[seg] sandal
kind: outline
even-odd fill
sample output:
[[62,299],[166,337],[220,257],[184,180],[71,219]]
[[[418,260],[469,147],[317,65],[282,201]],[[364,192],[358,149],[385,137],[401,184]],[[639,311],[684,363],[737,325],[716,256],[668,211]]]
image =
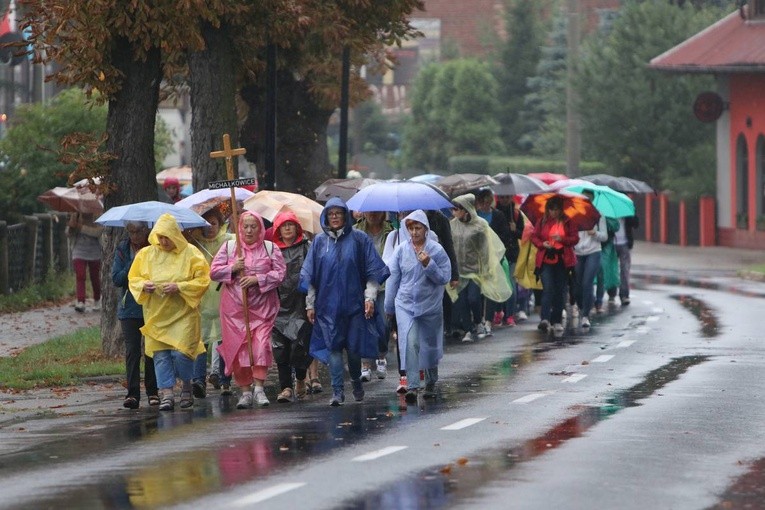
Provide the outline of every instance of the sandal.
[[124,399],[123,403],[123,407],[127,408],[128,409],[138,409],[139,407],[139,401],[135,397],[129,396]]
[[310,380],[310,385],[311,393],[316,394],[321,393],[323,390],[322,386],[318,378],[314,378]]
[[149,395],[148,398],[148,402],[150,406],[157,406],[160,404],[160,400],[158,396],[156,395]]
[[194,403],[194,397],[190,391],[182,391],[180,395],[179,406],[183,409],[187,409],[192,407]]
[[294,393],[292,388],[286,386],[277,397],[277,402],[282,403],[289,403],[293,401],[293,397]]
[[297,380],[296,383],[295,392],[295,396],[298,400],[303,399],[304,399],[307,393],[307,389],[306,384],[304,380]]

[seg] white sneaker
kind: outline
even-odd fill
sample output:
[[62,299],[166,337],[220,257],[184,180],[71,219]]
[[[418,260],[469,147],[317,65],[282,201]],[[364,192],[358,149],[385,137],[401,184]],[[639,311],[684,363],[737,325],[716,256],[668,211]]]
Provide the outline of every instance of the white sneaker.
[[492,336],[492,325],[490,321],[486,320],[483,325],[485,334],[485,336]]
[[579,317],[579,309],[577,305],[575,304],[573,305],[572,306],[572,312],[571,314],[573,319],[575,319]]
[[588,317],[584,316],[581,320],[581,328],[584,329],[589,329],[591,325]]
[[561,323],[557,323],[553,325],[553,331],[554,337],[558,338],[562,337],[564,332],[564,328],[562,324]]
[[241,396],[236,405],[237,409],[243,409],[252,408],[253,404],[253,394],[250,392],[244,392]]
[[519,322],[526,321],[528,318],[527,314],[523,311],[519,311],[516,315],[516,321]]
[[387,374],[387,361],[384,359],[378,359],[376,362],[376,366],[377,378],[380,379],[385,379]]
[[471,343],[475,340],[471,332],[467,331],[462,339],[463,344],[464,343]]
[[101,302],[99,299],[98,301],[94,301],[92,309],[92,311],[100,311],[101,309]]
[[78,301],[74,308],[76,312],[84,313],[86,308],[85,302],[80,301],[79,303]]
[[363,382],[369,382],[371,379],[371,367],[369,366],[362,366],[360,380]]
[[254,392],[254,399],[258,406],[264,407],[269,405],[270,403],[263,390],[259,391]]
[[484,338],[487,336],[486,333],[485,327],[483,324],[479,324],[474,326],[474,328],[473,332],[475,335],[479,340]]

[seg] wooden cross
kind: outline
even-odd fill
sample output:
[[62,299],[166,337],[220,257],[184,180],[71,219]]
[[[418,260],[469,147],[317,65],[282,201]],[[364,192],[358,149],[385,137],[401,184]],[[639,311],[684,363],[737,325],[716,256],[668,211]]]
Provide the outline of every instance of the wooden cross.
[[[246,149],[242,148],[231,149],[230,137],[227,133],[223,135],[223,151],[214,151],[210,153],[210,158],[225,158],[227,178],[230,182],[235,179],[232,157],[246,154]],[[253,369],[255,365],[253,349],[252,348],[252,337],[249,318],[249,307],[247,293],[247,289],[242,288],[242,300],[245,324],[246,328],[246,336],[245,340],[247,344],[250,363]],[[238,230],[238,210],[236,202],[235,189],[236,183],[228,183],[231,195],[231,199],[232,216],[237,235],[236,236],[236,254],[237,258],[242,257],[242,253]]]

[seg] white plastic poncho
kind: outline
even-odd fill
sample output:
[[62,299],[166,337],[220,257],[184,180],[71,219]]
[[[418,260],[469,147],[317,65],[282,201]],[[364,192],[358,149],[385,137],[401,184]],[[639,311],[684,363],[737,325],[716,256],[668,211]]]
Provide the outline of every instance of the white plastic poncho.
[[450,221],[455,252],[459,267],[460,280],[456,289],[446,288],[452,300],[456,301],[458,293],[468,284],[468,280],[474,281],[480,288],[483,295],[493,301],[501,303],[507,300],[513,293],[505,275],[502,262],[505,252],[505,247],[500,239],[485,220],[477,215],[474,204],[475,198],[473,194],[464,194],[452,200],[466,209],[469,214],[469,220],[464,222],[454,218]]

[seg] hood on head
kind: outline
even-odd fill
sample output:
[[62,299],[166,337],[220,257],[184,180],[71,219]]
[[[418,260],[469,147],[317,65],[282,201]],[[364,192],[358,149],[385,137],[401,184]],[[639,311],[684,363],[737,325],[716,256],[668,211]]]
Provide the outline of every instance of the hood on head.
[[285,222],[294,222],[297,226],[297,234],[295,242],[299,242],[303,237],[303,229],[297,217],[294,212],[287,210],[289,211],[280,212],[274,219],[272,229],[273,227],[273,238],[276,240],[281,241],[281,237],[279,229]]
[[158,236],[162,235],[172,240],[175,245],[174,253],[179,253],[185,249],[188,243],[183,234],[175,218],[170,213],[164,213],[157,220],[149,235],[149,241],[151,245],[160,246]]
[[467,210],[471,217],[471,221],[477,217],[475,206],[475,197],[472,193],[468,193],[454,198],[452,202],[462,207]]
[[343,232],[346,233],[350,232],[353,226],[353,218],[351,213],[344,201],[337,197],[332,197],[326,204],[320,216],[320,223],[325,233],[331,230],[328,225],[327,211],[332,208],[341,208],[345,210],[345,223],[343,228]]
[[430,230],[429,222],[426,215],[424,211],[418,209],[414,211],[408,215],[402,220],[402,224],[406,227],[406,222],[409,220],[417,221],[425,226],[426,230]]
[[239,223],[237,231],[239,242],[245,244],[245,239],[243,227],[244,218],[253,217],[259,222],[259,229],[255,241],[250,245],[262,244],[265,238],[265,228],[263,220],[259,214],[252,211],[246,210],[239,215]]

